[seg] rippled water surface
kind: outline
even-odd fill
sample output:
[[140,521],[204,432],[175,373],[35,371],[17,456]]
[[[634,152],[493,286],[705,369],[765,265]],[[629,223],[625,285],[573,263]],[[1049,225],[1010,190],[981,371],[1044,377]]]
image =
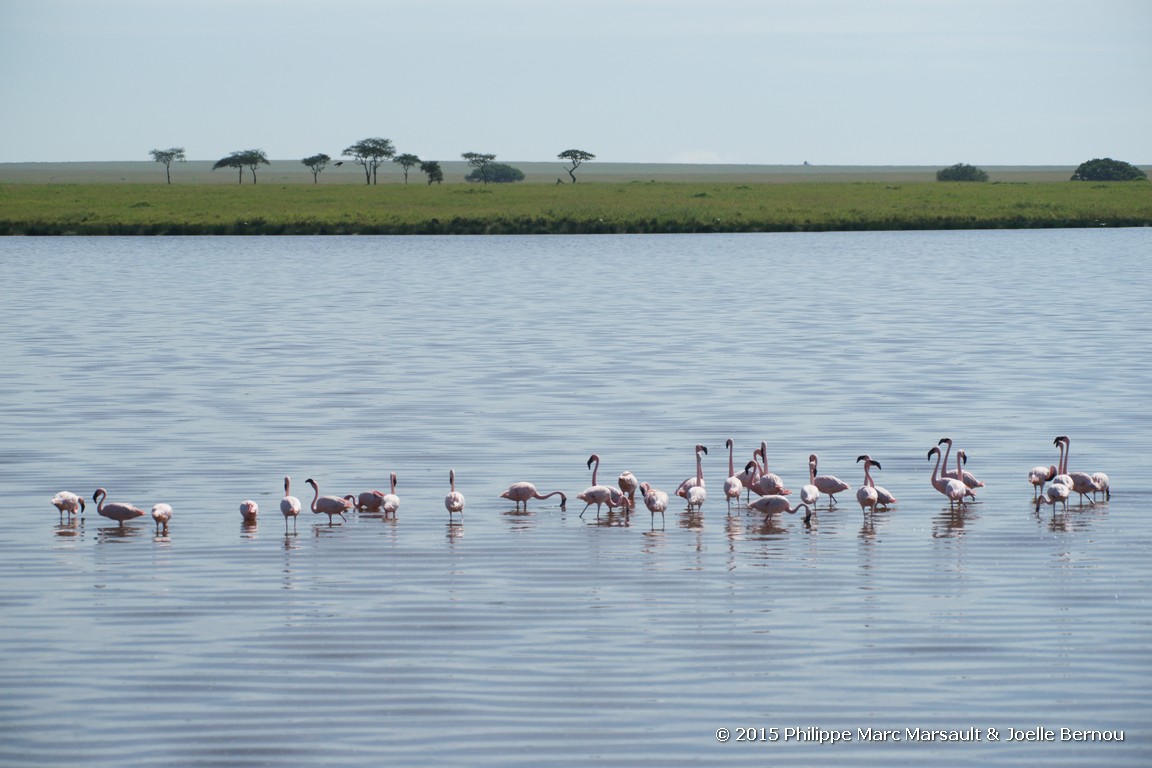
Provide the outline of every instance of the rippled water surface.
[[[1152,763],[1152,521],[1146,494],[1152,386],[1152,231],[1084,231],[502,238],[291,238],[7,239],[0,242],[0,764],[16,766],[613,765],[1147,765]],[[799,496],[810,454],[854,487],[804,525],[801,514],[768,519],[723,501],[729,437],[740,467],[764,440],[770,465]],[[581,513],[592,452],[607,484],[625,469],[669,492],[695,471],[694,444],[701,442],[708,499],[698,515],[676,500],[665,516]],[[361,512],[335,524],[306,510],[290,535],[277,508],[285,474],[307,505],[312,477],[325,495],[384,488],[394,470],[402,505],[395,520]],[[1055,462],[1054,436],[1071,436],[1071,468],[1110,474],[1111,501],[1035,511],[1027,470]],[[169,534],[156,534],[148,517],[119,528],[89,505],[80,523],[63,521],[48,499],[64,488],[90,497],[102,485],[114,501],[174,506]],[[984,485],[968,510],[955,513],[929,483],[928,448],[950,435]],[[900,502],[866,520],[854,500],[864,452],[882,462],[876,477]],[[498,494],[519,479],[566,493],[517,512]],[[909,741],[915,729],[976,732],[979,742]],[[468,501],[462,522],[443,509],[450,468]],[[1061,741],[1061,728],[1123,733],[1123,742]],[[237,505],[249,497],[261,506],[258,526],[242,527]],[[1007,741],[1012,730],[1052,729],[1055,741]],[[862,741],[867,728],[897,730],[901,741]],[[846,730],[852,740],[818,744],[820,734]]]

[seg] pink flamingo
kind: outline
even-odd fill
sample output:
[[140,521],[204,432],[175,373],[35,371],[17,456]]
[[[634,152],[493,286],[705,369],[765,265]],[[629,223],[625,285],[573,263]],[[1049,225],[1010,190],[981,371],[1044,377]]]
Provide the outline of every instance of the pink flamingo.
[[449,511],[451,523],[454,513],[458,512],[463,516],[465,504],[465,499],[462,493],[455,490],[455,483],[454,470],[450,470],[450,492],[444,497],[444,504],[447,511]]
[[[678,497],[687,498],[688,489],[695,486],[703,481],[701,473],[698,471],[697,475],[685,479],[678,487],[675,493]],[[695,447],[695,452],[698,468],[699,468],[701,460],[700,453],[707,455],[707,448],[703,445],[697,444]]]
[[1037,513],[1042,504],[1047,503],[1053,507],[1053,513],[1057,503],[1062,503],[1064,511],[1067,512],[1067,501],[1070,495],[1071,491],[1069,487],[1061,483],[1052,482],[1035,500]]
[[[786,488],[781,478],[776,474],[769,472],[766,454],[766,442],[762,442],[758,454],[763,461],[763,465],[756,480],[750,489],[760,495],[790,495],[792,491]],[[758,453],[754,452],[753,461]]]
[[821,494],[828,495],[830,499],[830,507],[836,503],[835,494],[849,490],[851,486],[833,475],[817,475],[818,467],[818,456],[813,453],[809,457],[810,484],[815,486]]
[[812,516],[812,510],[806,502],[801,501],[792,506],[787,498],[782,495],[771,494],[762,496],[749,504],[749,509],[765,514],[765,519],[785,512],[794,514],[802,507],[806,513],[803,519],[804,523],[809,523]]
[[724,493],[729,509],[734,498],[738,501],[740,495],[744,488],[742,480],[734,471],[734,458],[733,454],[734,446],[733,440],[729,438],[726,442],[726,446],[729,450],[729,475],[724,482]]
[[939,447],[935,446],[928,451],[927,458],[931,459],[934,453],[937,457],[931,478],[931,483],[936,490],[949,498],[951,510],[957,503],[963,506],[965,495],[975,499],[975,493],[960,480],[953,478],[943,478],[938,476],[942,455]]
[[311,506],[311,511],[315,514],[326,514],[329,518],[329,525],[333,524],[332,515],[338,515],[346,521],[343,513],[350,510],[353,506],[352,496],[339,497],[335,496],[320,496],[317,483],[312,478],[308,478],[305,483],[312,486],[315,494]]
[[746,502],[750,501],[750,497],[752,490],[752,486],[759,477],[759,466],[755,459],[758,455],[758,449],[753,450],[753,459],[747,463],[741,473],[737,477],[741,482],[742,486],[746,489]]
[[54,496],[51,500],[51,504],[57,508],[59,513],[63,514],[66,513],[70,516],[78,513],[82,514],[86,510],[84,497],[68,491],[61,491]]
[[1110,481],[1108,475],[1102,472],[1096,472],[1091,475],[1092,480],[1096,484],[1098,488],[1092,492],[1093,501],[1095,501],[1097,492],[1104,492],[1106,501],[1110,500]]
[[886,489],[880,486],[876,486],[868,470],[868,465],[874,466],[878,469],[882,469],[880,463],[874,460],[866,454],[858,457],[857,462],[864,461],[866,464],[866,469],[865,476],[866,484],[874,488],[877,494],[877,505],[886,507],[899,501]]
[[246,500],[241,503],[239,507],[243,522],[247,524],[252,524],[256,522],[259,510],[257,502],[250,500]]
[[[690,512],[694,507],[699,512],[702,508],[703,503],[706,501],[706,490],[702,472],[702,465],[701,452],[697,449],[696,456],[696,483],[686,489],[685,498],[687,502],[687,508]],[[697,446],[699,450],[705,446]],[[707,453],[706,448],[703,453]]]
[[874,464],[877,468],[881,468],[879,462],[875,462],[867,455],[858,456],[857,462],[863,461],[864,465],[864,484],[858,488],[856,495],[858,502],[862,509],[862,513],[867,517],[870,509],[873,513],[879,501],[879,497],[870,475],[870,467]]
[[646,482],[640,484],[639,489],[641,491],[645,505],[649,510],[653,517],[657,512],[661,514],[663,518],[669,502],[668,494],[662,490],[654,489]]
[[281,511],[285,519],[286,533],[287,535],[287,529],[288,519],[291,518],[293,522],[293,530],[295,533],[296,527],[296,520],[302,508],[300,500],[296,497],[290,494],[290,477],[285,475],[284,482],[284,497],[281,499],[280,506]]
[[395,493],[397,482],[397,474],[394,472],[390,472],[390,492],[383,496],[382,506],[385,516],[391,515],[395,516],[400,505],[400,499]]
[[1029,482],[1034,486],[1034,501],[1039,493],[1043,492],[1045,483],[1053,480],[1057,473],[1057,469],[1053,464],[1047,467],[1038,466],[1031,469],[1029,473]]
[[363,492],[353,498],[355,508],[359,511],[380,511],[383,506],[385,493],[378,490],[372,490]]
[[1070,490],[1079,494],[1081,504],[1083,504],[1085,496],[1102,490],[1090,473],[1082,472],[1068,472],[1068,465],[1070,454],[1070,440],[1068,436],[1062,435],[1054,439],[1063,443],[1061,475],[1071,480],[1069,486]]
[[107,493],[105,489],[101,487],[94,492],[93,499],[97,504],[97,512],[102,516],[118,522],[121,529],[126,521],[145,515],[145,511],[130,504],[106,502]]
[[947,469],[950,454],[953,444],[953,440],[948,437],[940,439],[938,445],[948,444],[942,462],[941,476],[945,478],[961,479],[968,488],[977,488],[986,486],[983,482],[978,480],[972,473],[961,468],[954,472]]
[[164,534],[168,534],[168,525],[173,512],[172,508],[169,504],[163,503],[158,503],[151,509],[151,516],[155,522],[158,534],[162,525]]
[[607,504],[610,510],[614,507],[627,505],[627,500],[619,490],[610,487],[597,484],[597,476],[600,460],[598,454],[594,454],[588,459],[587,466],[593,470],[592,485],[577,495],[578,499],[585,501],[586,505],[580,514],[581,518],[591,504],[597,504],[597,515],[599,516],[602,506]]
[[635,504],[635,494],[638,489],[638,480],[631,471],[626,470],[618,476],[618,485],[622,492],[627,495],[629,508],[634,508]]
[[566,508],[566,496],[562,491],[558,490],[545,494],[540,494],[531,482],[516,482],[511,485],[501,494],[501,498],[514,501],[518,512],[522,502],[525,512],[528,507],[528,501],[532,499],[546,499],[556,495],[560,496],[561,500],[560,505],[562,509]]

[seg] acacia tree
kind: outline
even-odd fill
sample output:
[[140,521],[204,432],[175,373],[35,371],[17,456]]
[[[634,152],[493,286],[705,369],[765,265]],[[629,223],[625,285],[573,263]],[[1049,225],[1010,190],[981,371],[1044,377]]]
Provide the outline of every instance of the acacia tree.
[[396,153],[394,146],[389,139],[381,138],[366,138],[352,145],[343,150],[342,155],[353,158],[356,163],[364,167],[366,176],[366,184],[377,184],[377,168],[386,160],[393,157]]
[[434,182],[438,184],[442,183],[444,177],[439,161],[424,161],[420,163],[420,170],[428,176],[427,184],[430,185]]
[[264,151],[260,149],[252,149],[234,152],[216,162],[213,166],[213,170],[225,167],[238,168],[239,184],[243,179],[243,168],[248,167],[251,171],[254,185],[256,181],[256,170],[259,164],[270,164]]
[[490,163],[496,158],[496,154],[488,154],[472,152],[461,153],[463,158],[467,161],[469,165],[477,169],[484,184],[489,183],[487,168]]
[[149,152],[153,160],[164,165],[166,173],[167,184],[171,184],[170,167],[173,162],[185,162],[186,160],[184,147],[174,147],[164,150],[154,149]]
[[314,184],[318,183],[318,175],[327,165],[331,159],[328,155],[322,153],[304,158],[301,162],[310,169],[314,176]]
[[1098,158],[1082,163],[1071,178],[1072,181],[1121,181],[1142,180],[1147,178],[1146,172],[1139,168],[1129,163],[1108,158]]
[[408,184],[408,176],[410,168],[420,165],[421,161],[419,157],[413,154],[405,153],[392,158],[392,162],[398,164],[403,168],[404,178],[404,183]]
[[578,166],[583,162],[595,159],[595,155],[585,151],[577,149],[569,149],[557,154],[559,159],[566,160],[572,163],[572,167],[565,169],[572,179],[572,184],[577,182],[574,172]]
[[936,174],[937,181],[982,182],[988,181],[988,174],[980,168],[962,163],[961,163],[939,170]]

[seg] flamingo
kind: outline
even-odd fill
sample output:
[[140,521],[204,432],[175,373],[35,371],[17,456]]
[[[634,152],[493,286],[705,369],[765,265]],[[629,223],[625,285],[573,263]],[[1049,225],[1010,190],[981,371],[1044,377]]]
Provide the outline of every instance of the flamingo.
[[1106,501],[1110,500],[1110,481],[1108,475],[1102,472],[1095,472],[1091,477],[1098,487],[1098,490],[1094,490],[1092,494],[1094,502],[1096,497],[1096,492],[1104,492]]
[[942,461],[942,465],[941,476],[945,478],[961,479],[967,487],[973,489],[986,486],[983,482],[978,480],[972,473],[966,470],[958,469],[955,473],[947,469],[950,454],[953,444],[952,438],[947,437],[941,439],[938,443],[938,445],[948,444]]
[[881,468],[879,462],[875,462],[867,455],[858,456],[857,462],[863,461],[864,465],[864,484],[858,488],[856,495],[858,502],[862,508],[862,512],[866,518],[870,510],[874,512],[876,507],[879,502],[879,497],[877,491],[872,482],[870,474],[870,467],[874,464],[877,468]]
[[627,494],[629,508],[634,508],[635,504],[635,494],[638,489],[638,481],[634,474],[630,471],[626,470],[620,474],[617,481],[620,489],[623,493]]
[[1063,503],[1063,508],[1066,513],[1067,509],[1067,501],[1071,492],[1070,487],[1061,483],[1052,482],[1035,500],[1037,513],[1042,504],[1047,503],[1053,507],[1053,513],[1057,503]]
[[585,501],[586,505],[580,514],[581,518],[588,507],[595,502],[597,506],[597,515],[599,515],[602,505],[607,504],[611,510],[614,506],[621,506],[626,504],[626,500],[622,493],[616,489],[610,487],[597,484],[597,476],[600,460],[598,454],[592,454],[588,460],[587,466],[593,470],[592,485],[577,495],[578,499]]
[[817,475],[818,467],[818,456],[813,453],[809,458],[810,484],[816,487],[819,493],[830,496],[830,507],[836,503],[835,494],[845,491],[850,490],[850,485],[832,475]]
[[320,496],[317,483],[312,478],[308,478],[305,482],[314,488],[314,498],[311,504],[311,509],[314,514],[326,514],[329,518],[329,525],[333,524],[332,515],[340,515],[342,520],[346,520],[343,513],[353,507],[353,497],[349,495],[344,497],[330,496]]
[[766,514],[764,519],[786,512],[793,514],[801,508],[805,510],[804,522],[809,523],[812,516],[811,506],[803,501],[797,502],[795,506],[791,505],[787,497],[775,494],[761,496],[749,504],[749,509]]
[[162,525],[164,534],[168,534],[168,524],[171,518],[173,510],[169,504],[163,503],[159,503],[154,505],[151,511],[151,516],[155,522],[157,533],[159,533]]
[[1052,478],[1051,482],[1067,486],[1070,489],[1073,484],[1072,478],[1066,474],[1065,447],[1062,437],[1056,437],[1052,443],[1058,446],[1059,455],[1056,475]]
[[566,496],[562,491],[558,490],[545,494],[540,494],[531,482],[516,482],[511,485],[501,494],[501,498],[515,501],[517,512],[520,508],[520,503],[524,504],[524,511],[527,511],[527,504],[530,499],[546,499],[556,495],[561,497],[561,509],[566,508]]
[[450,470],[450,492],[445,496],[444,501],[445,508],[449,511],[451,523],[454,513],[458,512],[463,516],[465,504],[465,499],[462,493],[455,490],[455,481],[454,470]]
[[379,511],[383,505],[385,495],[382,491],[376,490],[371,490],[360,493],[357,497],[353,497],[355,508],[359,511]]
[[658,511],[663,517],[669,502],[668,494],[662,490],[654,489],[646,482],[640,484],[639,489],[641,491],[644,502],[653,517]]
[[296,520],[301,510],[301,502],[297,497],[290,495],[290,477],[285,475],[284,482],[284,490],[285,494],[280,503],[280,509],[285,519],[286,535],[288,519],[291,518],[293,522],[293,530],[295,533],[296,527]]
[[1045,483],[1053,480],[1057,474],[1057,469],[1053,464],[1047,467],[1041,466],[1037,466],[1031,469],[1029,473],[1029,482],[1034,486],[1034,499],[1036,499],[1039,493],[1043,492]]
[[251,524],[256,522],[259,510],[257,502],[250,500],[244,500],[240,506],[240,512],[244,523]]
[[[702,461],[700,451],[696,451],[696,483],[686,489],[685,497],[687,502],[687,507],[690,512],[694,507],[699,513],[706,498],[706,490],[702,472]],[[702,446],[697,446],[698,449],[705,448]],[[707,453],[706,448],[703,453]]]
[[[820,492],[818,488],[810,482],[801,487],[800,495],[801,501],[810,505],[814,506],[819,498]],[[815,474],[815,467],[811,460],[809,462],[809,474],[810,480]]]
[[1071,491],[1078,493],[1082,505],[1085,496],[1103,490],[1096,482],[1091,474],[1084,472],[1068,472],[1068,465],[1070,450],[1070,438],[1066,436],[1059,436],[1055,439],[1063,444],[1062,457],[1062,466],[1061,471],[1062,475],[1070,479],[1070,483],[1063,483],[1068,485]]
[[750,497],[752,490],[752,486],[759,476],[759,467],[755,459],[758,454],[758,449],[753,451],[753,459],[747,463],[741,473],[737,476],[743,486],[746,490],[746,502],[750,501]]
[[[769,472],[766,454],[766,442],[762,442],[759,451],[759,455],[764,462],[758,477],[750,489],[760,495],[790,495],[792,491],[786,488],[781,478],[776,474]],[[754,452],[753,461],[758,453]]]
[[[695,486],[699,483],[703,483],[702,475],[699,471],[696,476],[686,478],[678,487],[675,493],[678,497],[687,498],[688,489]],[[697,444],[695,447],[696,460],[699,468],[701,459],[699,454],[702,452],[707,455],[707,448],[703,445]]]
[[[886,489],[880,486],[876,486],[869,473],[866,469],[866,483],[875,489],[877,496],[877,506],[889,507],[887,506],[897,503],[898,500]],[[858,462],[862,460],[874,466],[878,469],[882,469],[879,463],[866,454],[857,459]]]
[[943,478],[938,476],[942,455],[938,446],[933,446],[926,455],[930,460],[934,453],[937,457],[931,478],[931,483],[936,490],[949,498],[951,509],[956,503],[963,505],[965,496],[969,496],[974,499],[976,494],[960,480],[953,478]]
[[734,461],[733,452],[734,444],[732,439],[726,440],[726,446],[729,450],[729,475],[724,482],[724,494],[730,509],[733,498],[738,500],[741,493],[744,487],[740,476],[736,475],[734,471]]
[[130,504],[106,502],[107,493],[105,489],[101,487],[94,492],[93,501],[98,503],[97,510],[100,515],[118,522],[121,529],[126,521],[143,516],[145,511]]
[[390,472],[390,492],[383,496],[382,508],[385,515],[391,515],[395,516],[400,505],[400,500],[395,491],[397,483],[397,474],[394,472]]
[[86,508],[84,498],[74,493],[67,491],[61,491],[54,496],[49,502],[56,507],[61,514],[66,513],[70,516],[78,513],[82,515]]
[[[676,487],[676,495],[681,497],[681,499],[687,499],[688,495],[688,489],[697,484],[704,484],[704,475],[697,472],[694,477],[686,478],[680,485]],[[700,461],[700,451],[704,451],[704,455],[707,455],[708,449],[703,446],[696,446],[696,464],[699,465]]]

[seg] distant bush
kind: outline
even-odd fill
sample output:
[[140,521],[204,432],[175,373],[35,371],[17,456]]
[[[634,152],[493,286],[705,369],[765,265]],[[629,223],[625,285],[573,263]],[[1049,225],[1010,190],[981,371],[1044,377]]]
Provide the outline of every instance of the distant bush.
[[1108,158],[1089,160],[1081,164],[1071,178],[1072,181],[1120,181],[1147,180],[1147,175],[1143,170],[1129,163]]
[[962,163],[961,163],[939,170],[936,175],[937,181],[959,181],[984,182],[988,180],[988,174],[980,168]]
[[482,169],[478,167],[465,177],[468,182],[485,182],[486,176],[486,183],[506,183],[523,181],[525,177],[523,172],[512,166],[500,163],[489,163]]

